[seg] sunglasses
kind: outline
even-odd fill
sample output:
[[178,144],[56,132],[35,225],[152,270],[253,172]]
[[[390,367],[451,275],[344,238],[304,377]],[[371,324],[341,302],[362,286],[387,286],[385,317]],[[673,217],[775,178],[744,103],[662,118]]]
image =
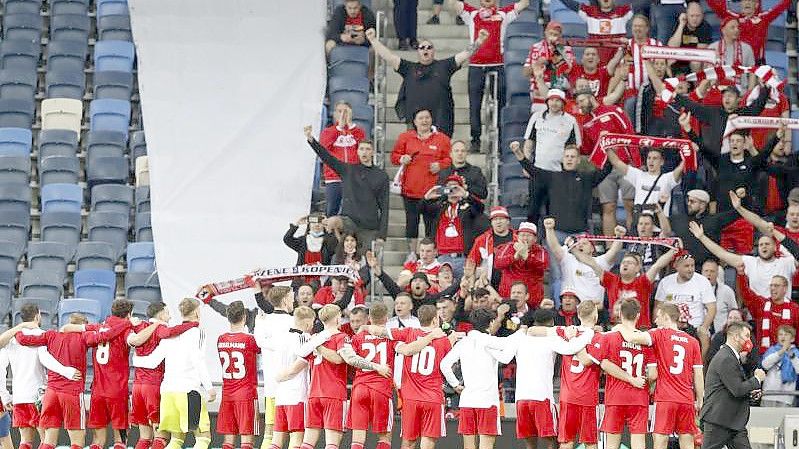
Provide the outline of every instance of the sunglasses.
[[431,50],[434,48],[433,45],[421,45],[417,47],[420,50]]

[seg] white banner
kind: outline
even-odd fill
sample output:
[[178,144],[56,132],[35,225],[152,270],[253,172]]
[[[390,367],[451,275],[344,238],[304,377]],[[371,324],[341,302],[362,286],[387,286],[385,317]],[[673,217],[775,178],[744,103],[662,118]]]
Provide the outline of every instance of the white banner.
[[[297,256],[281,242],[288,224],[309,209],[315,159],[302,134],[302,125],[319,123],[326,76],[324,51],[325,3],[317,1],[295,1],[283,8],[264,0],[129,0],[134,39],[138,56],[138,75],[149,156],[153,227],[158,273],[165,300],[177,317],[176,304],[184,297],[191,297],[207,280],[231,278],[260,266],[284,266],[292,264]],[[208,336],[208,360],[218,367],[215,345],[216,337],[228,328],[227,321],[204,308],[203,320]],[[254,307],[251,290],[238,293],[239,297]],[[218,380],[220,370],[211,369]]]

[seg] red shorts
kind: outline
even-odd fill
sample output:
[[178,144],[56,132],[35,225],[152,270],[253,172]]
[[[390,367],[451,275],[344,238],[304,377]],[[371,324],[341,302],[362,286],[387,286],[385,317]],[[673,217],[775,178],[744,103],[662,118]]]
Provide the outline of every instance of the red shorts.
[[394,419],[393,412],[393,402],[391,398],[379,392],[364,386],[359,386],[352,389],[349,411],[347,421],[347,428],[357,430],[369,430],[370,424],[373,432],[379,434],[392,432]]
[[275,406],[275,413],[273,431],[276,432],[296,432],[305,430],[305,402],[293,405],[279,405]]
[[695,412],[694,405],[690,404],[670,402],[656,402],[655,406],[654,433],[666,435],[670,435],[673,433],[695,435],[698,431],[695,421]]
[[235,400],[227,400],[223,397],[218,410],[216,430],[218,434],[233,435],[254,435],[259,433],[258,425],[258,399],[237,401]]
[[92,429],[105,428],[110,424],[114,430],[126,429],[129,427],[128,416],[129,407],[128,402],[128,397],[118,398],[114,398],[100,397],[92,395],[90,399],[90,405],[88,423],[88,427]]
[[531,400],[521,400],[516,402],[516,409],[517,417],[516,426],[517,438],[544,437],[553,437],[557,435],[555,431],[557,420],[557,413],[552,403],[548,399],[543,401]]
[[39,426],[40,417],[40,413],[33,403],[25,403],[21,404],[14,404],[12,413],[13,427],[16,428],[35,428]]
[[596,444],[598,440],[597,406],[589,406],[573,404],[562,402],[559,405],[558,442],[563,443],[576,442],[579,434],[579,441],[586,444]]
[[647,433],[648,410],[648,405],[606,405],[600,431],[613,434],[621,434],[626,423],[631,434],[643,434]]
[[489,408],[460,408],[458,432],[463,435],[489,435],[496,436],[501,434],[498,409],[496,405]]
[[160,423],[160,386],[152,384],[134,384],[132,394],[131,424],[136,425],[148,425]]
[[339,399],[329,398],[310,398],[308,402],[307,420],[306,427],[311,428],[344,431],[347,401]]
[[81,430],[85,429],[85,415],[84,398],[83,394],[78,394],[59,392],[47,389],[42,400],[42,409],[39,424],[42,428],[63,428],[67,430]]
[[416,441],[419,437],[438,438],[446,436],[446,431],[444,419],[444,408],[443,404],[428,402],[423,402],[408,400],[404,400],[402,408],[401,439],[409,441]]

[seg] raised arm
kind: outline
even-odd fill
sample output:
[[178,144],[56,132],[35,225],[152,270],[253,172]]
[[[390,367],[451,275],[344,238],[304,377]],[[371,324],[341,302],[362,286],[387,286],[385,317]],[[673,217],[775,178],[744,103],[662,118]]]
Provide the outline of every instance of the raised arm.
[[[623,247],[623,243],[619,240],[615,240],[610,246],[606,254],[608,263],[614,264],[617,257]],[[625,236],[627,231],[623,226],[617,225],[614,229],[614,233],[617,238],[621,238]]]
[[335,171],[335,172],[340,175],[347,169],[346,164],[335,157],[314,138],[312,134],[312,128],[309,124],[304,127],[304,134],[309,145],[312,149],[322,161],[325,164]]
[[682,41],[683,34],[687,21],[687,16],[685,12],[679,14],[677,26],[674,32],[666,44],[670,47],[682,47]]
[[556,222],[554,218],[549,217],[544,219],[543,223],[545,230],[546,241],[550,251],[551,251],[555,258],[557,263],[560,263],[565,255],[564,251],[559,242],[555,230]]
[[660,256],[651,267],[647,270],[646,275],[650,282],[654,282],[657,276],[660,271],[667,267],[678,251],[674,247],[667,252]]
[[608,150],[607,153],[608,159],[614,168],[618,169],[622,174],[622,175],[626,175],[628,171],[629,166],[620,159],[616,154],[614,150]]
[[617,331],[621,334],[625,341],[641,345],[648,346],[652,346],[652,340],[651,336],[648,332],[644,332],[637,329],[629,329],[626,327],[621,325],[617,325],[613,330]]
[[469,45],[466,50],[461,51],[454,56],[456,65],[459,67],[463,65],[463,63],[467,61],[477,49],[481,47],[488,37],[489,35],[488,31],[484,29],[480,29],[477,39]]
[[386,61],[395,71],[399,69],[401,58],[392,52],[376,37],[376,33],[374,29],[368,29],[365,33],[366,38],[369,42],[377,55]]
[[456,16],[461,14],[464,10],[464,5],[462,1],[454,0],[447,0],[446,3],[446,7]]
[[743,264],[743,260],[741,256],[727,251],[720,246],[705,235],[703,226],[693,221],[689,223],[689,230],[708,250],[720,260],[731,266],[735,267]]
[[514,8],[515,12],[519,13],[528,8],[530,4],[530,0],[519,0],[514,4]]
[[599,266],[593,257],[589,255],[585,254],[580,251],[573,251],[572,253],[578,261],[587,265],[592,269],[600,280],[601,280],[604,274],[605,270]]

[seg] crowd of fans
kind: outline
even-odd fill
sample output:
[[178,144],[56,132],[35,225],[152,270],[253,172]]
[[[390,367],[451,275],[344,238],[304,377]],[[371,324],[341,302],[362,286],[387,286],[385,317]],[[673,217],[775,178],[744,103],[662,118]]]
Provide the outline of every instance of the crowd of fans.
[[[645,1],[622,5],[606,0],[593,4],[563,1],[587,23],[589,40],[579,63],[558,22],[547,22],[543,40],[532,46],[523,71],[530,78],[531,114],[524,138],[509,145],[530,181],[528,220],[514,228],[506,208],[487,204],[486,179],[481,170],[465,161],[468,151],[480,151],[480,107],[486,72],[497,72],[505,99],[502,37],[505,27],[530,4],[525,0],[501,8],[495,0],[483,0],[477,5],[452,0],[437,2],[428,24],[437,25],[444,6],[469,28],[470,45],[452,57],[437,60],[433,41],[416,37],[416,13],[397,0],[394,15],[400,50],[417,49],[418,61],[407,60],[387,48],[370,28],[373,14],[357,0],[346,0],[331,20],[328,45],[367,45],[404,79],[396,110],[410,128],[397,136],[389,160],[401,170],[394,180],[372,163],[373,145],[351,121],[352,112],[346,103],[336,104],[333,122],[316,141],[306,127],[307,141],[325,164],[326,177],[341,177],[341,208],[310,216],[305,236],[295,237],[297,226],[290,226],[285,240],[303,263],[349,263],[363,274],[359,283],[332,279],[329,287],[306,283],[297,288],[299,303],[324,304],[335,301],[357,318],[371,282],[379,282],[396,301],[391,326],[419,326],[413,312],[425,303],[437,306],[443,328],[456,331],[470,330],[469,312],[489,307],[506,318],[496,333],[505,335],[530,322],[533,311],[543,307],[556,310],[558,324],[578,324],[577,304],[592,300],[600,311],[599,327],[608,331],[619,319],[614,306],[621,299],[634,298],[642,305],[639,327],[648,328],[656,302],[674,303],[681,308],[680,327],[698,339],[706,361],[723,342],[727,323],[746,320],[754,324],[752,361],[768,371],[765,391],[796,391],[795,333],[799,322],[799,274],[796,261],[799,238],[799,165],[788,128],[737,130],[725,136],[726,121],[737,116],[788,117],[790,106],[783,90],[750,72],[692,82],[683,76],[713,66],[707,63],[642,58],[642,45],[715,49],[721,66],[756,66],[766,64],[764,49],[769,25],[790,3],[786,0],[764,12],[758,0],[743,0],[737,13],[720,0],[708,2],[721,21],[720,40],[712,42],[712,29],[699,2],[663,1],[652,7]],[[607,163],[600,167],[588,161],[600,137],[609,132],[691,140],[699,169],[690,171],[677,152],[657,146],[607,153]],[[395,280],[382,269],[378,255],[386,240],[390,191],[402,196],[409,253],[400,275]],[[469,64],[470,143],[452,139],[454,112],[450,79],[464,64]],[[793,396],[767,396],[763,400],[772,405],[793,404]],[[626,211],[620,220],[616,213],[621,203]],[[354,26],[362,35],[347,37]],[[670,89],[675,95],[669,101],[663,91]],[[679,76],[675,87],[666,79]]]

